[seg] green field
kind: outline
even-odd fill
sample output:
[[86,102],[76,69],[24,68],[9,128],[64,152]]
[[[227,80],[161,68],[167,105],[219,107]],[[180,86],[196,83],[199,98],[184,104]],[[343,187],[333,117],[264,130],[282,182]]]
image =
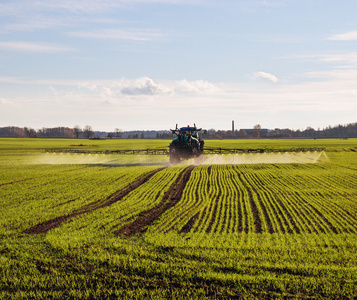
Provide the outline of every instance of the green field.
[[214,160],[207,159],[206,163],[197,165],[192,161],[170,167],[167,156],[64,154],[46,153],[44,149],[51,148],[96,150],[141,149],[168,146],[168,140],[0,139],[0,271],[0,299],[114,299],[119,298],[232,299],[298,298],[317,299],[357,299],[357,139],[247,140],[206,140],[206,147],[247,148],[275,148],[324,147],[324,153],[290,154],[250,154],[243,160],[237,156]]

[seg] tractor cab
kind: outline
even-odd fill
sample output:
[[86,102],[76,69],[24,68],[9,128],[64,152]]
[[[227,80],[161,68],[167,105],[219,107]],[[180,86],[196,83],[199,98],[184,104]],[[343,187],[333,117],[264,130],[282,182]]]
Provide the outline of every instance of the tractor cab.
[[177,138],[173,140],[169,147],[170,147],[170,163],[177,163],[182,160],[203,155],[204,141],[199,138],[198,132],[202,130],[201,128],[198,129],[195,124],[193,128],[189,126],[178,128],[176,123],[176,129],[171,130],[173,134],[177,135]]

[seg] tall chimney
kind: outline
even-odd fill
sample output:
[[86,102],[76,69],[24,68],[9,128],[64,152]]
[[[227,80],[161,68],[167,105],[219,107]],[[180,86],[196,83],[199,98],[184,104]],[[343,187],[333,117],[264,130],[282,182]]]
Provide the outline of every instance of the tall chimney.
[[234,132],[234,120],[232,120],[232,132]]

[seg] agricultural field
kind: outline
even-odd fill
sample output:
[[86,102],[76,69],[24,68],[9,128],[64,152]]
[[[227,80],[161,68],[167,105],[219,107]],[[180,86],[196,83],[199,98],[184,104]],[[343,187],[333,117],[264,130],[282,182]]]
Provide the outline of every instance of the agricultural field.
[[164,298],[185,299],[263,299],[277,298],[336,299],[357,299],[357,139],[277,140],[207,140],[206,146],[228,148],[283,148],[313,147],[326,148],[322,153],[212,155],[200,164],[190,161],[171,166],[166,156],[45,153],[47,148],[96,150],[141,149],[168,146],[168,140],[0,139],[0,299],[160,299]]

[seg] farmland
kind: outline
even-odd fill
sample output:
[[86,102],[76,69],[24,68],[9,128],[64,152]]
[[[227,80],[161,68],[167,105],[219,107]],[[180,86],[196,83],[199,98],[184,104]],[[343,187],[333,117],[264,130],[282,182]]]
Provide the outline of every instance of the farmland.
[[174,166],[168,165],[166,156],[94,155],[45,153],[46,148],[107,149],[140,149],[168,146],[168,140],[104,140],[0,139],[0,236],[0,267],[1,273],[0,298],[28,299],[73,298],[191,298],[195,299],[214,298],[265,298],[352,299],[357,297],[357,140],[238,140],[206,141],[212,147],[278,148],[301,147],[324,147],[324,153],[300,155],[301,163],[291,161],[283,154],[272,154],[264,159],[264,154],[253,154],[245,161],[238,163],[238,159],[230,159],[195,165],[191,161]]

